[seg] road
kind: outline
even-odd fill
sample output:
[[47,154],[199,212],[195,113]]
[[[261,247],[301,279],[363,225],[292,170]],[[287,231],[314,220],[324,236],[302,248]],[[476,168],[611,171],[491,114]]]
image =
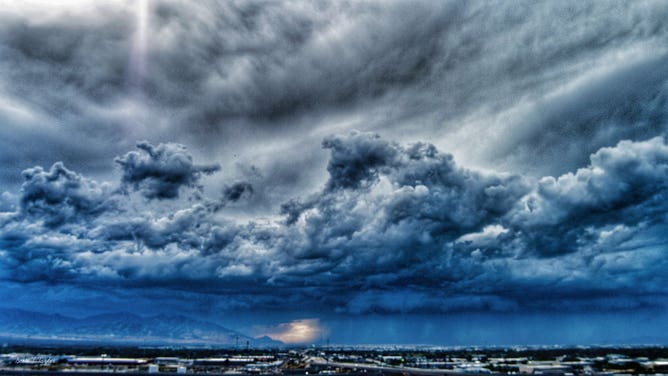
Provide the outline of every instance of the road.
[[443,375],[451,376],[460,375],[465,375],[469,376],[472,374],[443,369],[428,369],[408,367],[395,367],[364,363],[356,363],[336,362],[328,361],[321,357],[309,357],[306,362],[313,366],[354,369],[386,373],[430,376]]

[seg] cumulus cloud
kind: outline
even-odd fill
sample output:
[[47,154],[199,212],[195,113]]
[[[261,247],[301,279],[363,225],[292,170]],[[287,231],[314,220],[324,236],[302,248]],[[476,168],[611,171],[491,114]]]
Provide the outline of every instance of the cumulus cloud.
[[361,135],[357,132],[350,134],[349,139],[345,137],[328,137],[323,142],[323,147],[331,150],[331,157],[327,167],[330,177],[327,188],[331,190],[338,188],[358,188],[365,183],[369,185],[375,182],[378,174],[377,170],[385,166],[394,159],[396,151],[387,141],[381,140],[378,135]]
[[39,220],[43,220],[47,226],[53,227],[69,222],[75,222],[102,214],[113,209],[113,203],[110,196],[110,190],[107,185],[99,184],[76,173],[67,169],[61,162],[54,164],[48,171],[39,166],[23,171],[24,182],[22,186],[20,201],[20,208],[23,215]]
[[122,183],[130,186],[139,191],[148,199],[167,199],[178,198],[180,187],[188,187],[195,188],[201,176],[212,174],[220,169],[220,165],[195,165],[191,156],[183,145],[168,143],[154,146],[146,142],[141,142],[137,144],[138,151],[132,151],[114,160],[121,166],[123,172]]
[[[0,237],[3,277],[16,282],[102,283],[138,288],[158,287],[214,294],[233,303],[230,307],[299,309],[316,303],[332,312],[433,312],[543,310],[565,301],[574,310],[651,306],[652,295],[666,293],[656,284],[663,279],[660,246],[664,240],[668,162],[668,146],[662,137],[640,142],[625,141],[592,154],[589,165],[562,176],[539,178],[477,172],[457,165],[452,156],[427,143],[402,144],[384,140],[374,133],[355,132],[327,137],[322,146],[330,152],[329,177],[319,192],[284,203],[281,217],[242,221],[226,214],[227,208],[214,199],[183,201],[175,193],[183,186],[194,186],[202,173],[182,147],[165,144],[119,157],[128,166],[139,166],[138,191],[145,197],[162,197],[127,205],[111,184],[101,184],[66,169],[58,162],[48,172],[38,167],[27,170],[18,211],[7,213]],[[234,202],[253,191],[249,183],[239,182],[225,187],[223,200]],[[125,174],[117,185],[129,184]],[[143,179],[154,180],[144,187]]]
[[591,240],[587,238],[610,226],[636,226],[655,223],[663,221],[666,209],[663,201],[667,187],[668,149],[663,138],[656,138],[640,143],[624,141],[611,148],[604,148],[592,155],[590,166],[558,177],[545,177],[539,180],[534,191],[525,197],[515,210],[509,214],[506,223],[514,230],[525,235],[529,251],[548,254],[572,252],[583,246],[590,247]]

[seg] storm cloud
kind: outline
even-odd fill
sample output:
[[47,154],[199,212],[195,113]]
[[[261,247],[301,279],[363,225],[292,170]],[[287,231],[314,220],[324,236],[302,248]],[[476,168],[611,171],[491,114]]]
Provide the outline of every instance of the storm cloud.
[[122,183],[140,191],[147,199],[166,199],[179,197],[179,190],[182,186],[194,188],[202,175],[209,175],[219,170],[221,166],[215,165],[194,165],[190,156],[183,145],[173,144],[161,144],[154,146],[145,141],[137,144],[138,151],[129,152],[123,156],[116,158],[115,162],[121,166],[123,172]]
[[172,0],[38,3],[31,0],[0,9],[0,249],[0,281],[15,291],[24,285],[35,301],[76,301],[90,311],[105,311],[75,297],[108,295],[117,302],[136,300],[138,307],[150,307],[152,303],[194,301],[201,311],[305,312],[280,318],[284,324],[319,317],[311,311],[348,315],[405,313],[619,311],[666,308],[665,270],[668,95],[667,3],[658,1],[554,2],[367,1],[273,2],[256,1],[186,2]]
[[112,209],[113,205],[109,186],[95,182],[67,169],[61,162],[57,162],[49,170],[45,170],[40,166],[22,171],[25,181],[22,186],[20,201],[20,210],[23,215],[44,221],[48,226],[55,226],[69,222],[74,222],[101,214]]
[[[402,144],[382,139],[375,133],[356,132],[326,137],[322,146],[330,152],[329,179],[319,192],[283,204],[283,217],[238,221],[204,193],[200,202],[179,200],[176,194],[161,194],[161,201],[141,201],[141,210],[131,205],[107,205],[127,193],[110,187],[128,184],[124,174],[117,183],[99,184],[56,164],[48,172],[38,167],[26,170],[19,210],[10,215],[2,230],[5,277],[15,282],[45,280],[62,283],[99,283],[137,288],[157,285],[201,293],[215,292],[222,298],[255,308],[308,306],[317,302],[333,312],[430,312],[542,310],[548,308],[555,295],[577,310],[617,307],[620,301],[608,299],[612,291],[629,306],[654,306],[650,297],[666,293],[657,289],[658,268],[664,266],[654,245],[663,242],[668,171],[668,146],[661,137],[641,142],[625,141],[592,154],[589,165],[562,176],[536,179],[526,176],[475,172],[457,165],[452,156],[426,143]],[[153,168],[148,176],[156,182],[167,182],[168,191],[191,183],[180,171],[199,173],[185,147],[161,145],[162,153],[146,151],[142,157],[153,164],[170,155],[162,149],[179,151],[176,168]],[[251,188],[245,182],[227,187],[224,200],[234,201]],[[634,259],[634,265],[622,266],[625,258]],[[652,273],[651,283],[642,281]]]

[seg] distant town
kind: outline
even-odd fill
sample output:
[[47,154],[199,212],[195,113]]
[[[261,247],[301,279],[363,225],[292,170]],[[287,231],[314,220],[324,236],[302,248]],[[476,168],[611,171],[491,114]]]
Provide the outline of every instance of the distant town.
[[594,375],[661,374],[668,372],[668,347],[565,347],[451,348],[423,346],[333,346],[273,349],[245,349],[118,347],[42,347],[10,346],[5,344],[0,355],[0,375],[16,376],[57,374],[61,376],[121,373],[128,375],[161,374],[234,375],[286,375],[290,376],[343,374],[350,375],[366,375],[427,376],[473,374]]

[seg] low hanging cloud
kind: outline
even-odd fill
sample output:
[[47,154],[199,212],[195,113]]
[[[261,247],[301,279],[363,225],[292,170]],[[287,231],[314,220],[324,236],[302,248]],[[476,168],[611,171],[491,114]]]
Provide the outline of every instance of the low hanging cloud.
[[[459,166],[452,156],[427,143],[399,144],[370,133],[354,132],[326,137],[322,146],[329,151],[328,179],[317,192],[285,202],[280,216],[242,221],[226,214],[227,205],[252,194],[254,187],[243,181],[224,186],[222,198],[208,198],[199,181],[217,169],[215,164],[198,165],[182,145],[139,143],[139,149],[115,159],[124,173],[118,183],[98,183],[71,171],[58,162],[48,171],[38,167],[27,169],[17,211],[3,213],[0,235],[1,276],[14,283],[45,281],[52,284],[132,287],[141,295],[153,286],[198,294],[214,294],[229,307],[295,309],[317,305],[333,312],[363,313],[545,310],[567,301],[571,310],[622,309],[663,305],[666,263],[658,246],[665,242],[665,198],[668,193],[668,146],[661,136],[641,142],[624,141],[591,154],[589,165],[561,176],[540,178],[476,171]],[[180,200],[181,194],[198,191],[199,201]],[[129,188],[146,198],[138,201],[126,193]]]

